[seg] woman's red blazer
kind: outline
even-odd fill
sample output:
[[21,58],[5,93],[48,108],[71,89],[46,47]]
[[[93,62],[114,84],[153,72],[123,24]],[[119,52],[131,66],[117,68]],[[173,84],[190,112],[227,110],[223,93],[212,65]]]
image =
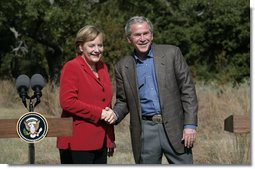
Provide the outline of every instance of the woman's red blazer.
[[59,95],[61,108],[63,109],[62,113],[62,117],[73,117],[73,131],[72,136],[68,137],[57,137],[57,147],[60,149],[83,150],[94,150],[101,149],[104,144],[109,148],[113,147],[114,139],[114,129],[112,125],[107,124],[102,120],[100,120],[101,115],[102,111],[105,107],[111,107],[112,95],[112,87],[107,67],[104,63],[100,61],[96,63],[96,66],[98,71],[99,79],[95,76],[90,68],[85,61],[81,56],[77,56],[77,57],[70,61],[65,64],[62,70],[60,80],[60,93]]

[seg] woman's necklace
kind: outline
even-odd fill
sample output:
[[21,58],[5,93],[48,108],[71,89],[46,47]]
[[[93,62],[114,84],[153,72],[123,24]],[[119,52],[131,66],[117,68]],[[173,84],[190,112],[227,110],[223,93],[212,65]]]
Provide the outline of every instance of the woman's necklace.
[[90,67],[93,72],[97,72],[96,66],[94,65],[92,66],[90,66]]
[[95,65],[89,67],[91,68],[91,69],[94,74],[97,78],[99,78],[97,70]]
[[88,64],[88,63],[84,56],[81,58],[83,58],[92,71],[93,73],[96,77],[97,78],[99,79],[99,76],[97,72],[96,65],[95,64],[93,65]]

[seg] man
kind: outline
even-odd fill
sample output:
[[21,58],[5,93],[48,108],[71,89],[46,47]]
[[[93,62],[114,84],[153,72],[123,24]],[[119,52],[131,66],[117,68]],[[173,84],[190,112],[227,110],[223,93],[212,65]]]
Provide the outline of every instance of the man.
[[116,103],[113,110],[116,115],[109,116],[105,120],[111,123],[115,122],[118,123],[130,112],[130,127],[132,146],[135,162],[142,164],[161,164],[163,153],[170,164],[192,164],[193,162],[191,149],[196,138],[197,115],[198,107],[196,92],[186,61],[185,61],[179,48],[171,45],[160,45],[152,44],[153,36],[153,27],[150,21],[146,17],[135,16],[128,21],[125,27],[125,32],[129,43],[134,47],[134,51],[132,55],[122,58],[117,64],[115,68],[116,86]]

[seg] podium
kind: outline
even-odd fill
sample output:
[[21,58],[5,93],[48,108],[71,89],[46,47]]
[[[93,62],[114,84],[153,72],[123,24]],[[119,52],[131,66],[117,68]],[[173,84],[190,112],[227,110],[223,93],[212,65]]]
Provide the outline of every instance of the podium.
[[[46,136],[47,137],[69,136],[73,135],[72,134],[72,118],[46,118],[48,123],[48,132]],[[0,119],[0,138],[17,138],[19,137],[16,130],[16,126],[18,119]]]
[[[0,138],[13,138],[20,137],[24,141],[28,142],[29,146],[29,158],[30,164],[34,164],[35,160],[35,152],[34,143],[35,143],[41,140],[45,137],[72,136],[72,128],[73,124],[72,122],[72,118],[46,118],[40,114],[36,112],[34,112],[34,108],[41,102],[42,90],[45,85],[45,80],[41,74],[34,74],[30,79],[27,75],[23,74],[18,76],[16,80],[16,88],[24,106],[28,109],[29,112],[24,114],[18,119],[0,119]],[[35,93],[31,96],[28,95],[28,91],[30,87]],[[27,104],[27,100],[29,100],[29,104]]]
[[[50,137],[67,136],[71,136],[72,134],[72,119],[71,117],[69,118],[46,118],[48,125],[48,131],[46,137]],[[19,119],[0,119],[0,139],[3,138],[18,138],[19,136],[17,132],[16,127],[18,120]],[[34,150],[34,143],[29,143],[29,153],[30,157],[29,158],[30,164],[34,164],[35,159]]]

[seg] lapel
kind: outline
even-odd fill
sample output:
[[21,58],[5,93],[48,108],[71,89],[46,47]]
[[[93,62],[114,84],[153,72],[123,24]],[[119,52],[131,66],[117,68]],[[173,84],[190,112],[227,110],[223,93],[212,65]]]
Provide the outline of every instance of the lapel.
[[133,95],[133,99],[135,99],[135,101],[137,108],[137,112],[139,112],[140,116],[141,119],[141,113],[139,97],[139,93],[137,85],[137,78],[136,71],[136,67],[135,58],[134,60],[133,56],[129,56],[127,60],[126,61],[125,67],[126,71],[125,70],[126,75],[125,76],[127,77],[129,85],[131,89],[131,91]]
[[129,56],[125,66],[126,70],[126,76],[128,80],[128,82],[129,84],[134,97],[137,98],[138,98],[137,80],[136,73],[136,66],[134,58],[131,55],[130,58]]
[[162,50],[160,50],[157,46],[153,44],[152,46],[154,58],[154,63],[156,76],[158,88],[160,100],[161,101],[160,103],[162,108],[163,102],[162,104],[163,99],[161,98],[164,93],[162,93],[162,87],[164,87],[165,77],[166,76],[165,65],[166,61],[165,60],[165,56]]
[[[82,68],[86,73],[87,75],[91,76],[91,78],[95,80],[97,83],[103,87],[102,80],[103,82],[103,79],[99,80],[93,73],[91,69],[90,69],[88,65],[85,61],[81,56],[78,56],[77,58],[79,62],[80,63]],[[97,64],[96,62],[97,71],[98,69],[98,74],[100,78],[104,78],[103,71],[103,67],[100,61]]]

